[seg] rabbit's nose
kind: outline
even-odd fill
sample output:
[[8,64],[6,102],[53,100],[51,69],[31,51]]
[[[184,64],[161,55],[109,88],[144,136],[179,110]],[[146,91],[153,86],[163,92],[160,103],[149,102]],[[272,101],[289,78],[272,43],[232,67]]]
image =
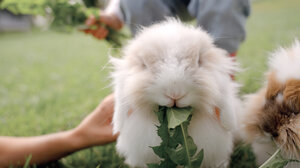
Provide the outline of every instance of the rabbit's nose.
[[166,95],[166,97],[168,97],[171,101],[168,105],[168,107],[178,107],[177,102],[185,96],[186,95],[179,95],[181,96],[175,95],[171,95],[173,96]]
[[167,97],[176,102],[177,101],[183,98],[185,95],[181,95],[172,94],[168,95],[164,95]]
[[279,135],[278,130],[275,128],[273,128],[266,126],[265,125],[264,130],[265,132],[270,134],[273,138],[277,138]]
[[177,107],[177,100],[175,99],[171,99],[170,103],[166,106],[168,107]]
[[175,107],[176,105],[176,99],[171,99],[173,98],[167,97],[170,99],[170,103],[167,104],[167,107]]
[[272,131],[271,134],[273,138],[277,138],[279,135],[277,131]]

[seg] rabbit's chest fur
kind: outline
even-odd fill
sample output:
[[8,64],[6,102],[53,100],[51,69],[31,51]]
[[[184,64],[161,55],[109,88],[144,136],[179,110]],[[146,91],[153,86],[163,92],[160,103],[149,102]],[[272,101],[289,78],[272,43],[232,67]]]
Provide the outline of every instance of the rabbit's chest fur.
[[[117,144],[117,150],[122,154],[126,156],[126,163],[139,167],[146,167],[145,163],[156,163],[160,161],[160,158],[154,154],[153,150],[149,147],[153,146],[157,146],[160,144],[161,140],[156,131],[157,129],[155,125],[159,125],[158,121],[154,113],[153,114],[143,115],[147,113],[137,113],[133,112],[128,118],[123,127],[118,139]],[[233,142],[233,138],[232,133],[227,131],[220,125],[220,121],[213,117],[202,112],[195,111],[195,113],[192,118],[188,129],[189,133],[197,146],[198,150],[204,149],[204,160],[201,167],[227,167],[229,158],[232,151]]]

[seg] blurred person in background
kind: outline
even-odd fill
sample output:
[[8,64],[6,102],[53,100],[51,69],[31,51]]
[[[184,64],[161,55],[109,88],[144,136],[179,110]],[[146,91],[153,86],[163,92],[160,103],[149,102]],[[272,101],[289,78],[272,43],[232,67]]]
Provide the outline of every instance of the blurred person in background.
[[94,25],[98,25],[98,29],[94,30],[90,29],[86,29],[85,32],[91,34],[97,38],[102,39],[106,37],[109,31],[98,23],[103,23],[113,29],[118,30],[125,24],[129,27],[133,37],[138,31],[139,27],[144,26],[148,26],[158,21],[164,20],[167,17],[177,17],[184,21],[188,21],[195,18],[198,25],[211,34],[214,38],[217,46],[226,50],[231,56],[235,56],[241,42],[245,39],[246,33],[245,28],[246,20],[250,13],[250,4],[249,0],[111,0],[106,9],[100,13],[99,21],[94,17],[90,17],[85,23],[90,26]]

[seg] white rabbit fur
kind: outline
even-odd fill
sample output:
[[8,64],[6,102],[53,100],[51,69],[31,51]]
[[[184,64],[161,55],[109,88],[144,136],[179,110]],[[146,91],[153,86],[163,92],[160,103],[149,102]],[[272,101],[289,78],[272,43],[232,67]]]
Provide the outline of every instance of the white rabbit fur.
[[[122,58],[111,58],[111,61],[114,66],[114,71],[112,75],[115,94],[115,112],[113,118],[113,125],[114,133],[120,133],[116,143],[117,150],[121,155],[125,157],[125,162],[133,167],[146,167],[146,163],[156,163],[161,160],[154,153],[150,147],[159,145],[161,141],[160,137],[156,133],[158,121],[154,111],[158,109],[158,106],[173,106],[170,96],[181,98],[175,103],[179,107],[192,106],[195,110],[189,126],[188,130],[199,150],[204,148],[204,160],[201,167],[227,167],[233,147],[233,135],[232,131],[236,128],[236,112],[237,108],[240,104],[237,94],[238,86],[230,77],[237,69],[236,63],[231,59],[225,51],[214,46],[212,38],[204,31],[200,28],[185,25],[174,19],[168,19],[167,21],[156,24],[148,28],[143,28],[135,39],[134,38],[124,50]],[[220,108],[220,122],[217,118],[215,114],[215,107]],[[130,108],[132,113],[128,114]]]
[[[288,81],[291,80],[300,81],[300,45],[297,39],[291,48],[281,48],[271,54],[269,62],[269,69],[267,75],[268,79],[263,87],[256,93],[247,96],[245,103],[245,112],[241,119],[245,141],[252,143],[252,147],[256,157],[257,164],[260,165],[266,161],[278,148],[281,148],[283,153],[284,157],[295,159],[300,159],[299,153],[298,153],[300,141],[299,142],[300,134],[300,118],[299,114],[295,115],[293,114],[290,118],[284,119],[277,117],[284,121],[289,120],[283,124],[277,124],[275,128],[278,134],[274,137],[263,128],[266,123],[270,124],[275,121],[264,115],[268,112],[265,107],[265,106],[269,100],[268,95],[272,94],[275,95],[275,100],[277,104],[285,104],[286,102],[290,102],[291,97],[293,97],[293,103],[287,104],[286,106],[289,110],[290,106],[295,107],[299,110],[297,103],[294,98],[299,97],[299,91],[300,85],[293,86],[292,94],[287,96],[286,89],[289,85]],[[290,168],[295,167],[300,167],[300,163],[289,163],[287,167]],[[292,136],[288,136],[288,131],[294,132]],[[277,115],[276,110],[271,110],[274,114],[272,115]],[[279,86],[283,92],[275,88]]]

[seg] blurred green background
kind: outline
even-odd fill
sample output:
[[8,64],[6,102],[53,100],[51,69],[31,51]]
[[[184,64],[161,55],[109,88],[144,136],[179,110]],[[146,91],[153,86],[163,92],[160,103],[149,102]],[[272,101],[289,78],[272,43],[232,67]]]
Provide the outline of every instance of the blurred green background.
[[[29,136],[40,135],[69,129],[74,127],[90,112],[94,109],[103,98],[111,92],[109,73],[108,55],[116,53],[105,42],[97,40],[80,32],[66,33],[35,30],[23,33],[0,33],[0,135],[17,136]],[[280,46],[289,46],[295,38],[300,38],[300,0],[254,0],[252,4],[252,12],[247,24],[247,39],[242,45],[237,57],[243,69],[236,79],[242,84],[241,95],[254,92],[263,84],[263,74],[267,68],[266,63],[269,53]],[[51,167],[95,167],[99,165],[103,167],[126,167],[115,152],[113,144],[105,146],[93,148],[81,151],[46,166]],[[254,167],[254,160],[249,148],[242,145],[237,147],[233,155],[231,167]]]

